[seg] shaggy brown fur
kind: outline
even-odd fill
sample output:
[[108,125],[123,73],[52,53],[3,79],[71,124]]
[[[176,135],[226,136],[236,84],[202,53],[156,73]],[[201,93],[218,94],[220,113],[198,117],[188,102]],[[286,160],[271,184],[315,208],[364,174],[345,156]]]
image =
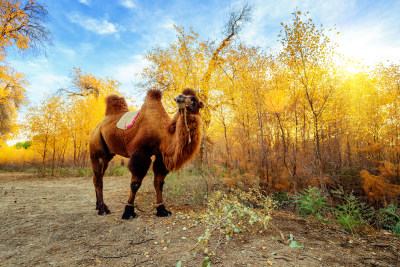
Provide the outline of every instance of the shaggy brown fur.
[[103,177],[109,162],[115,154],[130,158],[128,167],[132,174],[130,195],[122,219],[128,219],[135,216],[134,207],[134,201],[136,193],[151,164],[151,156],[156,156],[153,164],[154,182],[157,198],[157,216],[168,216],[172,213],[167,211],[163,203],[162,192],[165,176],[171,171],[180,169],[186,162],[192,159],[199,149],[202,132],[202,121],[199,109],[203,107],[203,103],[199,100],[194,90],[188,88],[183,90],[180,100],[185,99],[186,107],[178,111],[172,119],[167,114],[161,102],[162,92],[154,89],[148,91],[145,101],[133,127],[126,130],[121,130],[116,127],[117,122],[128,109],[124,98],[112,94],[106,98],[106,108],[105,117],[92,133],[90,141],[90,154],[94,176],[93,180],[96,193],[98,214],[111,213],[103,200]]
[[111,95],[107,97],[106,97],[105,101],[106,103],[106,107],[105,116],[115,114],[124,113],[129,111],[125,99],[116,95]]

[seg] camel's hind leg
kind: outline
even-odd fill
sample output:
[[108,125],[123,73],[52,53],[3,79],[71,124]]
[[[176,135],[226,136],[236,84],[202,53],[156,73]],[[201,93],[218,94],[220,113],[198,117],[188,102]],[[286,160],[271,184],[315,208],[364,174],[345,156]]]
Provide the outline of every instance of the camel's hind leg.
[[163,162],[162,155],[158,153],[155,160],[153,165],[154,177],[154,185],[156,192],[156,197],[157,211],[156,215],[160,217],[166,217],[171,215],[172,213],[166,209],[163,200],[162,192],[165,178],[169,171],[166,168],[164,163]]
[[134,210],[134,203],[136,194],[140,187],[143,179],[147,173],[151,163],[150,155],[148,153],[139,151],[135,151],[131,156],[128,166],[129,169],[132,174],[130,195],[128,199],[128,203],[125,207],[125,210],[122,216],[122,219],[128,219],[133,218],[137,215]]
[[93,173],[94,173],[93,179],[93,183],[95,188],[96,196],[96,210],[98,210],[98,215],[102,215],[105,213],[110,215],[110,211],[107,206],[104,202],[103,197],[103,177],[106,170],[108,166],[109,162],[112,158],[112,156],[109,156],[103,155],[103,157],[96,155],[92,156],[91,157]]

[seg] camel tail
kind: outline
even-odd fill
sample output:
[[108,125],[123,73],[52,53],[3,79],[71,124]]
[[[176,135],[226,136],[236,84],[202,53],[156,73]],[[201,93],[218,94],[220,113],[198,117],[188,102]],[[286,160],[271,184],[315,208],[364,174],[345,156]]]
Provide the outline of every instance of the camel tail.
[[127,104],[124,98],[116,95],[110,95],[105,98],[106,108],[105,115],[113,115],[127,112],[129,111],[127,105]]

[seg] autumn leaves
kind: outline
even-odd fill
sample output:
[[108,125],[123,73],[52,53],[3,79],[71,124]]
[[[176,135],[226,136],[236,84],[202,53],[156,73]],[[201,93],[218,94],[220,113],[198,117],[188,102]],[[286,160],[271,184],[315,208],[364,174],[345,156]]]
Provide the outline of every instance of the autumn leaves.
[[18,72],[11,67],[6,60],[8,49],[13,49],[21,51],[26,51],[30,49],[37,52],[41,51],[47,43],[51,43],[51,34],[44,26],[47,16],[47,11],[44,7],[33,0],[26,1],[0,1],[0,142],[9,137],[10,133],[15,132],[17,128],[15,121],[20,105],[26,102],[25,91],[28,84],[25,78],[25,75]]
[[[235,39],[238,33],[236,26],[245,26],[250,23],[251,9],[244,8],[231,15],[232,21],[219,42],[203,40],[195,30],[182,26],[175,26],[177,38],[167,46],[149,49],[144,56],[150,63],[141,73],[141,82],[138,86],[144,89],[155,87],[163,89],[165,105],[171,113],[175,110],[174,98],[185,87],[195,88],[206,105],[203,114],[205,125],[205,134],[200,155],[201,163],[224,166],[229,175],[223,179],[241,180],[246,176],[272,190],[288,190],[295,191],[310,184],[324,187],[328,184],[337,183],[353,185],[356,180],[359,186],[372,180],[364,171],[362,180],[359,175],[362,170],[366,170],[372,175],[381,175],[389,184],[399,184],[400,110],[400,65],[391,63],[377,65],[367,69],[360,69],[353,73],[347,73],[343,67],[337,63],[336,46],[331,40],[338,32],[316,24],[308,13],[293,12],[291,21],[281,24],[281,31],[274,50],[268,50],[250,45],[239,39]],[[66,161],[85,166],[87,159],[87,143],[89,133],[102,117],[104,110],[103,97],[112,92],[118,93],[119,82],[111,79],[103,79],[77,69],[72,74],[71,88],[63,88],[64,97],[51,96],[29,113],[25,124],[31,127],[32,148],[40,152],[41,161],[54,160],[56,165]],[[1,5],[2,27],[1,45],[2,53],[0,103],[2,140],[16,128],[10,124],[15,116],[19,104],[23,103],[26,84],[24,76],[16,72],[5,63],[5,48],[12,46],[23,49],[33,38],[11,31],[14,17],[25,12],[19,4],[8,4],[3,1]],[[46,149],[43,134],[46,127],[42,122],[46,117],[51,124],[51,137]],[[389,161],[392,172],[383,173],[380,167]],[[25,14],[15,21],[23,24],[27,18]],[[54,100],[54,106],[51,112],[44,108]],[[350,181],[345,174],[349,169],[353,174]],[[48,112],[62,116],[45,117]],[[44,16],[43,12],[37,9],[37,16]],[[380,150],[372,149],[379,144]]]

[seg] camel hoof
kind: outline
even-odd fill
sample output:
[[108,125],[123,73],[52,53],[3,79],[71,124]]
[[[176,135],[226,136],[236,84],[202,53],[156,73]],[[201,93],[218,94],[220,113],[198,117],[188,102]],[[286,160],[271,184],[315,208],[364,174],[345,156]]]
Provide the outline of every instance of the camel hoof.
[[136,213],[134,212],[134,208],[135,207],[131,206],[126,205],[125,207],[125,211],[122,216],[122,219],[126,219],[126,220],[131,218],[135,218],[136,217]]
[[99,204],[96,208],[97,211],[98,209],[98,215],[103,215],[104,213],[109,214],[111,213],[107,206],[103,203],[104,204]]
[[156,216],[161,217],[167,217],[171,215],[172,213],[170,211],[166,210],[166,209],[164,205],[160,205],[162,206],[157,207],[157,212]]

